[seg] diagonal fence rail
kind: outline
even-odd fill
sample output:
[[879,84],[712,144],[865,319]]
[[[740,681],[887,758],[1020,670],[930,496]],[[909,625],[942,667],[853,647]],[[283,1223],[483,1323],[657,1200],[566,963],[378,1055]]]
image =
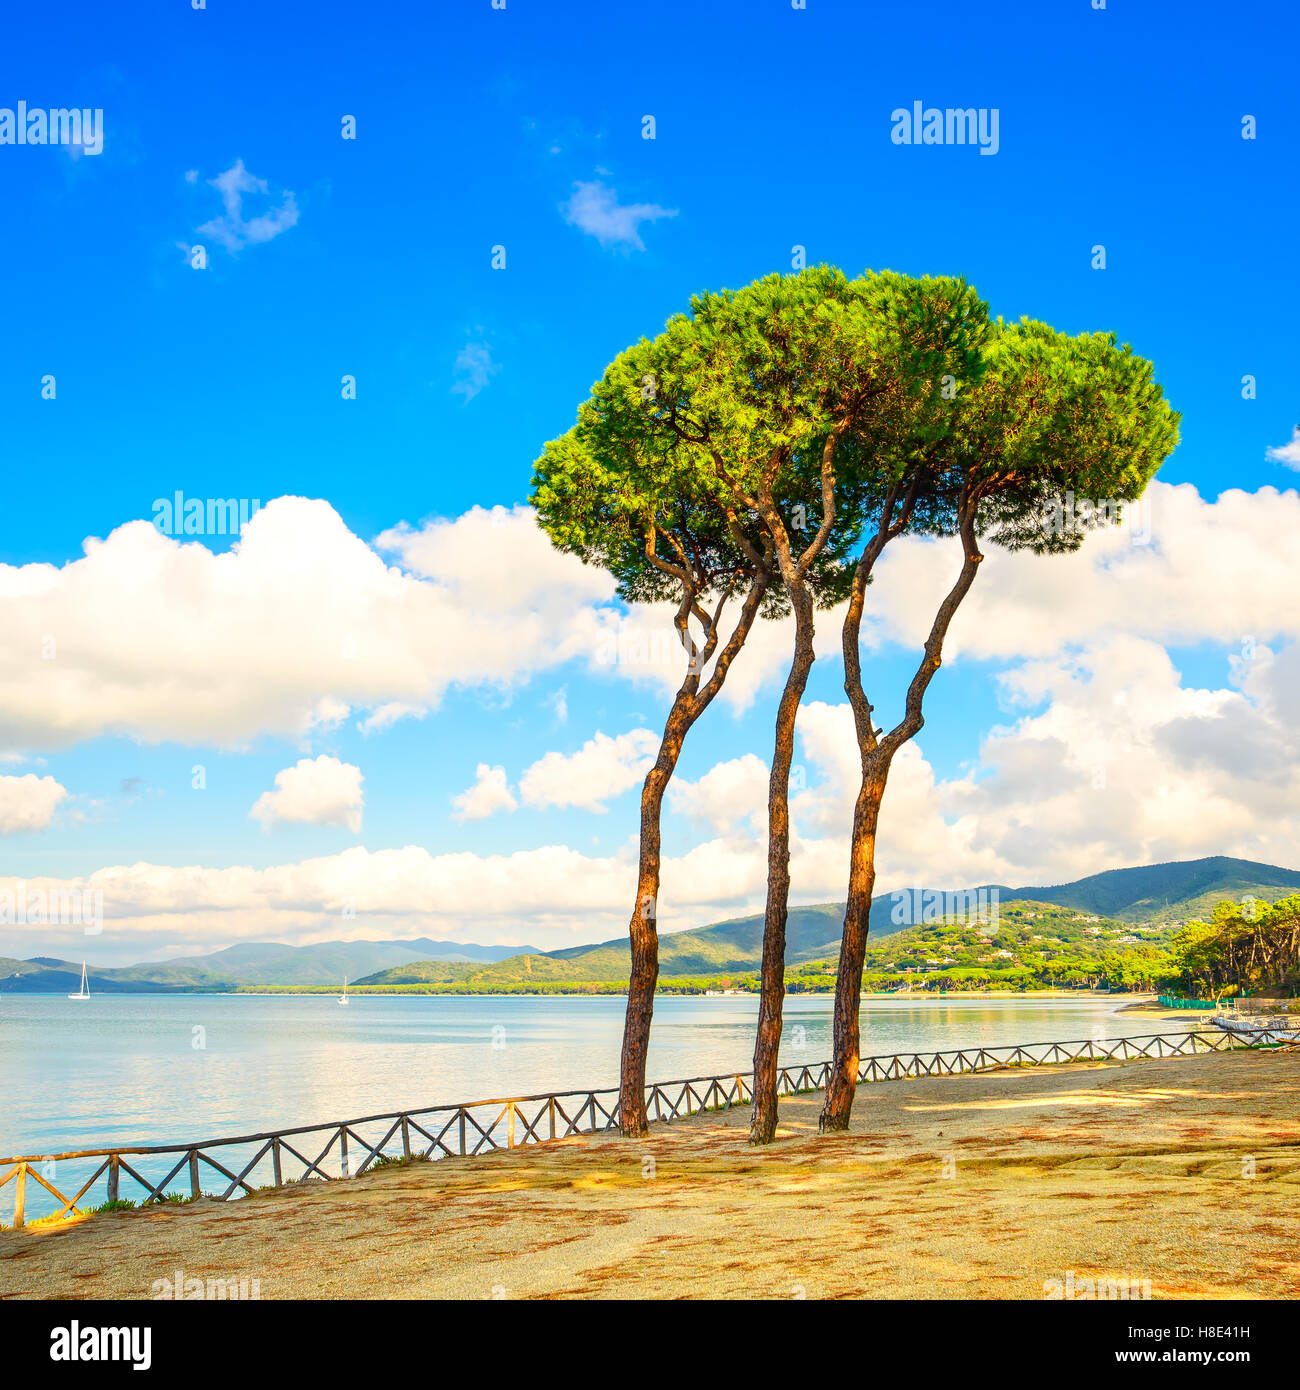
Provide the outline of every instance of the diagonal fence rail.
[[[229,1200],[292,1183],[357,1177],[374,1167],[513,1149],[579,1134],[609,1132],[618,1126],[617,1087],[450,1104],[192,1143],[121,1147],[0,1158],[0,1190],[13,1182],[13,1227],[22,1227],[27,1219],[28,1179],[44,1210],[38,1217],[59,1219],[103,1204],[144,1205],[212,1197]],[[870,1057],[860,1061],[859,1084],[1085,1061],[1163,1058],[1272,1046],[1294,1041],[1295,1030],[1263,1028],[1249,1035],[1216,1030],[1062,1042],[1046,1042]],[[752,1071],[648,1085],[647,1115],[664,1122],[751,1101]],[[824,1089],[832,1063],[780,1068],[778,1093],[785,1096]]]

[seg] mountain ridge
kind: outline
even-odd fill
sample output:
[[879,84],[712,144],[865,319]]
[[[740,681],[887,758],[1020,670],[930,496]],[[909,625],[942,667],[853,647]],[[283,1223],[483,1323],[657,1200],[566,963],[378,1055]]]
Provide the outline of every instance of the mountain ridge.
[[[870,913],[870,938],[876,941],[914,924],[935,900],[963,899],[975,907],[980,893],[998,893],[998,900],[1039,902],[1127,922],[1163,925],[1209,914],[1219,897],[1252,895],[1268,901],[1300,890],[1300,871],[1224,856],[1103,871],[1071,883],[1024,889],[992,884],[958,890],[922,888],[902,889],[874,896]],[[615,981],[628,978],[631,943],[624,937],[525,957],[519,955],[486,968],[472,970],[423,962],[376,973],[357,984],[457,983],[484,985],[496,981]],[[659,939],[660,972],[665,976],[704,976],[755,970],[761,958],[763,913],[756,913],[680,932],[664,934]],[[792,965],[838,954],[844,902],[791,906],[787,920],[787,963]],[[1181,893],[1182,908],[1154,902]]]

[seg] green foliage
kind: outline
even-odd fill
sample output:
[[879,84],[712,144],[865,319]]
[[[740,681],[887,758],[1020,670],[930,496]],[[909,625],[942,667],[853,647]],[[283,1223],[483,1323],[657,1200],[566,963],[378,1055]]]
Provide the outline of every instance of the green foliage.
[[[835,525],[803,576],[819,603],[835,603],[847,589],[855,540],[908,460],[904,452],[867,447],[867,440],[926,438],[943,429],[948,408],[942,397],[944,377],[975,380],[988,327],[986,308],[962,280],[867,273],[853,281],[833,267],[818,266],[790,275],[770,275],[738,291],[702,293],[653,340],[643,339],[616,357],[579,411],[576,427],[546,446],[534,469],[531,498],[540,523],[557,546],[611,571],[628,602],[675,597],[680,577],[670,567],[689,569],[701,592],[726,593],[744,585],[766,540],[779,535],[797,563],[814,538],[824,509],[822,458],[828,437],[844,438],[834,471]],[[781,587],[774,583],[766,600],[769,617],[782,609]]]
[[1267,905],[1249,897],[1245,902],[1220,901],[1209,922],[1191,921],[1173,936],[1173,963],[1179,979],[1195,993],[1258,992],[1274,990],[1293,995],[1300,985],[1300,895],[1292,895]]
[[[860,426],[860,448],[892,463],[883,466],[884,474],[920,480],[913,529],[936,535],[956,532],[962,506],[977,503],[977,532],[996,545],[1045,553],[1078,549],[1088,531],[1122,519],[1123,505],[1136,500],[1177,443],[1179,416],[1166,404],[1151,364],[1107,333],[1088,333],[1073,337],[1031,319],[1007,325],[999,318],[982,339],[977,368],[949,383],[955,394],[945,411],[926,416],[920,429],[900,434],[875,419]],[[1066,494],[1105,505],[1087,509],[1069,525],[1061,525]]]
[[[982,924],[963,915],[941,917],[909,927],[881,939],[870,938],[864,958],[864,989],[883,989],[920,984],[932,990],[1079,988],[1129,989],[1148,988],[1167,976],[1170,966],[1162,932],[1137,933],[1130,925],[1050,904],[1015,900],[1000,904],[997,921]],[[826,960],[795,967],[789,980],[792,991],[798,983],[821,988],[825,980],[833,978],[834,961]]]
[[[957,453],[978,460],[974,471],[980,485],[990,487],[989,501],[981,508],[981,528],[992,542],[1013,549],[1028,548],[1039,552],[1077,549],[1088,530],[1122,518],[1122,504],[1136,500],[1177,443],[1179,416],[1168,407],[1151,365],[1108,333],[1062,334],[1044,324],[1026,319],[1010,326],[999,320],[987,353],[985,375],[973,390],[961,395],[952,437]],[[1052,524],[1057,507],[1065,492],[1093,501],[1116,504],[1111,512],[1094,512],[1070,528]]]

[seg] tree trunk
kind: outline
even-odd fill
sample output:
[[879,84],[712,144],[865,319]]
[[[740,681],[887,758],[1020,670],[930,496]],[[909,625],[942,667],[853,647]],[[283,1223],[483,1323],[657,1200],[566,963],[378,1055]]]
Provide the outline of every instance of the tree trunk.
[[856,1087],[860,1042],[859,1020],[861,981],[875,875],[874,860],[880,803],[895,753],[923,728],[923,698],[941,663],[942,645],[953,616],[970,588],[982,559],[975,532],[975,508],[964,500],[959,529],[965,555],[960,575],[938,610],[925,645],[924,654],[908,690],[903,720],[879,742],[862,683],[858,641],[865,583],[861,565],[846,616],[843,639],[846,690],[853,710],[862,763],[862,779],[855,811],[850,868],[850,885],[836,987],[833,1060],[819,1128],[823,1131],[847,1130]]
[[639,1138],[648,1133],[645,1093],[646,1068],[658,968],[657,910],[661,864],[661,816],[664,795],[679,758],[686,735],[717,694],[757,617],[770,580],[770,558],[767,554],[753,579],[732,634],[717,658],[712,676],[700,688],[700,670],[716,648],[719,607],[702,652],[691,647],[692,664],[669,713],[658,756],[643,783],[637,894],[630,925],[631,967],[620,1073],[619,1121],[624,1137]]
[[636,1138],[648,1134],[645,1089],[646,1067],[658,970],[657,906],[661,864],[661,820],[663,797],[681,752],[685,737],[698,714],[693,693],[683,690],[678,693],[668,719],[656,763],[647,774],[643,785],[637,894],[630,926],[631,964],[620,1075],[620,1126],[623,1137]]
[[789,886],[789,783],[796,718],[813,661],[813,607],[807,591],[791,596],[797,622],[794,656],[778,710],[773,760],[769,783],[768,876],[761,974],[759,1015],[754,1056],[753,1106],[751,1116],[750,1143],[763,1144],[773,1141],[777,1122],[777,1077],[784,991],[784,959]]
[[860,1059],[860,1001],[863,964],[875,878],[874,855],[880,805],[887,779],[887,768],[874,769],[862,782],[855,808],[847,905],[836,982],[834,1017],[834,1054],[819,1128],[821,1132],[848,1130]]

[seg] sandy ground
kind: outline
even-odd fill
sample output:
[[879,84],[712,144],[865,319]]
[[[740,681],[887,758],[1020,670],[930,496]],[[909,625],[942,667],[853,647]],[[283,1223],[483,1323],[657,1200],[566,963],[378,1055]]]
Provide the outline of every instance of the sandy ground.
[[89,1218],[62,1226],[0,1232],[0,1297],[150,1297],[154,1281],[174,1276],[258,1280],[261,1298],[788,1297],[1043,1298],[1046,1281],[1103,1277],[1151,1281],[1151,1297],[1293,1297],[1300,1293],[1300,1250],[1294,1219],[1300,1188],[1300,1053],[1241,1053],[1197,1058],[1046,1068],[862,1086],[848,1135],[816,1135],[820,1095],[783,1099],[780,1139],[766,1150],[746,1144],[747,1107],[654,1127],[647,1141],[584,1136],[512,1153],[384,1170],[347,1182],[303,1185],[227,1204],[211,1201]]

